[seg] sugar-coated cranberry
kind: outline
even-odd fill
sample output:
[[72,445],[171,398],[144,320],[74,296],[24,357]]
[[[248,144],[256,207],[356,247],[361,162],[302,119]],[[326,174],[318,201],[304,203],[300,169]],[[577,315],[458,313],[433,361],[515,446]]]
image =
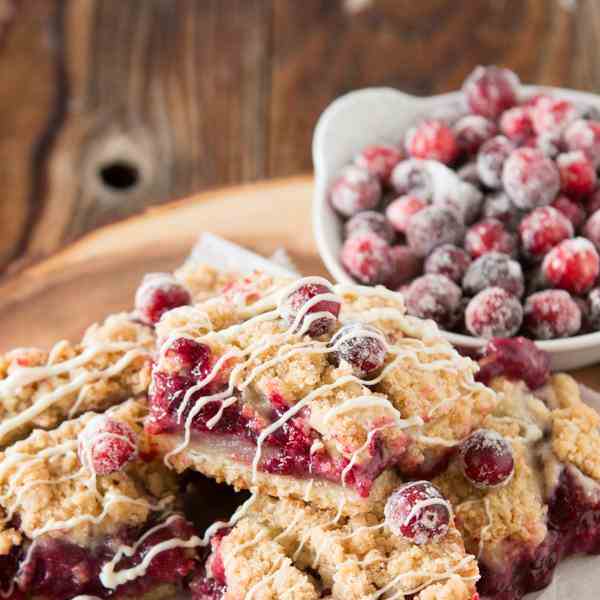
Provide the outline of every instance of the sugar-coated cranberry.
[[502,176],[504,164],[515,148],[514,143],[504,136],[498,135],[485,142],[481,147],[477,156],[477,165],[480,180],[487,186],[494,189],[498,189],[502,187]]
[[360,212],[366,210],[372,210],[379,204],[381,197],[381,186],[379,180],[366,170],[354,165],[349,165],[343,169],[339,176],[334,183],[330,191],[330,201],[334,209],[341,215],[345,217],[351,217]]
[[387,282],[393,274],[393,260],[390,245],[376,235],[369,232],[347,239],[342,247],[341,258],[342,263],[350,275],[362,283],[372,285],[381,284]]
[[209,346],[186,337],[183,337],[174,339],[163,351],[163,359],[167,361],[169,366],[168,371],[177,373],[181,375],[190,375],[200,380],[205,378],[211,370],[212,364],[212,353]]
[[468,155],[476,153],[481,145],[487,140],[496,134],[497,129],[494,122],[480,115],[466,115],[457,121],[454,125],[454,134],[460,150]]
[[506,137],[516,142],[521,142],[529,138],[533,135],[533,124],[529,107],[525,106],[518,106],[509,109],[503,113],[500,119],[500,130]]
[[530,107],[531,116],[535,132],[539,135],[549,132],[561,132],[570,123],[579,117],[579,112],[576,106],[568,100],[557,98],[542,94],[536,97],[533,103]]
[[594,213],[600,209],[600,188],[595,190],[592,194],[587,200],[585,207],[587,211],[590,215]]
[[[305,281],[301,280],[294,288],[292,292],[280,302],[280,311],[283,318],[290,326],[297,320],[299,314],[303,312],[303,316],[300,320],[299,327],[304,328],[306,320],[311,321],[306,332],[313,337],[318,337],[330,331],[336,326],[341,306],[338,299],[322,297],[333,294],[332,287],[324,282],[313,281],[309,278]],[[314,315],[318,313],[329,313],[320,318],[314,319]],[[380,238],[374,238],[384,243]]]
[[436,160],[445,164],[451,164],[457,156],[458,152],[458,147],[456,139],[453,132],[443,121],[429,119],[420,122],[409,130],[406,135],[405,143],[406,149],[409,155],[416,158]]
[[408,227],[408,223],[412,216],[427,206],[427,203],[416,196],[412,195],[403,195],[391,202],[386,209],[386,217],[396,231],[404,233]]
[[583,235],[591,241],[595,245],[596,249],[600,252],[600,209],[591,215],[584,225],[583,230]]
[[458,169],[457,174],[462,180],[475,186],[479,186],[481,182],[479,177],[479,173],[476,160],[467,163]]
[[466,478],[475,486],[479,488],[492,488],[507,484],[514,473],[514,459],[511,445],[505,438],[495,431],[487,429],[479,429],[471,434],[467,439],[462,442],[459,453],[461,470]]
[[556,209],[569,219],[574,229],[578,229],[584,222],[586,217],[585,209],[578,203],[563,195],[559,195],[554,201],[551,206]]
[[577,119],[565,130],[563,138],[567,149],[570,151],[582,150],[596,168],[600,163],[600,122],[580,119]]
[[393,242],[395,238],[395,232],[393,227],[383,214],[376,211],[365,211],[359,213],[346,222],[344,229],[345,237],[348,238],[366,233],[372,233],[380,237],[389,243]]
[[548,206],[537,208],[524,218],[519,227],[519,231],[522,247],[527,256],[540,259],[555,246],[564,240],[572,237],[574,233],[572,223],[563,214],[553,207]]
[[392,246],[391,251],[393,267],[393,271],[389,282],[389,286],[394,289],[405,283],[410,281],[422,272],[423,260],[416,253],[407,246],[402,245]]
[[467,224],[471,224],[479,217],[483,200],[483,194],[477,187],[465,182],[461,182],[456,192],[438,195],[434,200],[433,205],[437,207],[449,210],[455,214],[461,223]]
[[78,452],[81,463],[88,469],[99,475],[107,475],[121,470],[126,464],[137,456],[137,438],[135,433],[127,423],[116,420],[107,415],[97,415],[90,420],[79,434],[78,439]]
[[415,214],[411,219],[406,234],[408,244],[419,256],[426,256],[436,247],[445,243],[457,244],[462,240],[464,233],[464,226],[452,211],[434,206],[430,206]]
[[559,154],[555,160],[559,170],[561,185],[561,191],[568,196],[572,198],[580,198],[589,195],[595,188],[597,180],[596,173],[594,166],[582,151],[572,151],[567,153]]
[[378,178],[383,183],[389,182],[390,175],[395,166],[402,160],[403,156],[400,148],[390,145],[380,144],[378,145],[370,145],[365,148],[356,156],[354,161],[357,166],[368,171],[372,175]]
[[465,293],[469,295],[475,295],[488,287],[499,287],[518,297],[522,296],[524,292],[524,277],[520,263],[505,254],[494,252],[489,252],[476,259],[469,267],[462,282]]
[[364,378],[375,373],[381,369],[384,363],[387,352],[387,347],[384,334],[375,327],[360,323],[350,323],[342,327],[332,338],[330,344],[333,348],[337,361],[347,362],[351,367],[354,375],[360,378]]
[[510,255],[515,254],[517,247],[517,241],[515,236],[507,231],[503,223],[496,219],[485,219],[468,228],[464,241],[465,248],[474,259],[488,252],[498,252]]
[[600,330],[600,287],[596,287],[589,292],[587,300],[588,308],[588,313],[587,318],[590,325],[593,330]]
[[600,269],[598,253],[590,240],[579,237],[566,240],[557,245],[545,256],[542,267],[545,278],[554,286],[568,291],[575,294],[582,294],[591,289],[598,276]]
[[517,101],[520,82],[516,74],[507,69],[491,66],[478,66],[465,81],[462,88],[469,106],[472,112],[494,120],[499,117],[501,113],[515,105]]
[[537,292],[529,296],[526,300],[524,310],[524,325],[533,338],[544,340],[567,337],[574,335],[580,330],[582,317],[580,308],[567,291],[554,289]]
[[532,137],[521,144],[526,147],[533,148],[539,150],[545,157],[554,159],[563,149],[562,140],[560,133],[547,132]]
[[391,185],[396,192],[401,195],[412,195],[421,199],[422,201],[427,202],[431,199],[433,192],[433,183],[431,175],[423,161],[416,159],[411,159],[400,162],[394,169],[391,176]]
[[393,534],[410,540],[416,544],[421,545],[436,541],[444,537],[448,532],[451,516],[450,504],[433,484],[427,481],[419,481],[405,484],[394,491],[387,500],[384,511],[385,523]]
[[525,212],[515,206],[509,196],[504,191],[497,191],[487,195],[483,202],[482,209],[482,217],[485,219],[491,218],[502,222],[509,231],[514,231],[524,216]]
[[405,298],[407,309],[410,314],[423,319],[434,319],[442,328],[450,329],[456,324],[460,316],[462,294],[460,288],[452,281],[443,275],[427,274],[416,279],[411,283]]
[[491,287],[480,292],[470,300],[465,312],[465,324],[468,331],[475,336],[489,339],[495,337],[510,337],[516,333],[521,326],[523,318],[523,310],[521,304],[516,296],[499,287]]
[[190,304],[191,300],[191,296],[188,290],[171,275],[166,273],[153,273],[145,276],[137,290],[135,297],[135,308],[141,320],[146,323],[151,325],[156,324],[164,313],[177,307]]
[[560,175],[555,163],[540,151],[532,148],[520,148],[512,152],[504,164],[502,179],[505,190],[517,207],[527,210],[550,204],[555,198],[560,188]]
[[483,357],[480,361],[480,370],[477,375],[478,380],[488,383],[494,377],[502,375],[512,379],[523,380],[530,389],[534,390],[544,385],[550,376],[550,358],[548,354],[537,347],[535,343],[525,337],[517,337],[513,338],[492,338],[485,347]]
[[426,274],[433,274],[444,275],[459,285],[471,263],[471,257],[464,249],[452,244],[445,244],[436,248],[426,259],[424,269]]

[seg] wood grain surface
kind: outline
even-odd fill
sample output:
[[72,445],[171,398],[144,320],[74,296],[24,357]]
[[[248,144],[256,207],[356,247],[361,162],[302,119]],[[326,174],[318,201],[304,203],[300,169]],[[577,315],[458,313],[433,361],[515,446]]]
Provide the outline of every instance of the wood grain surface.
[[600,1],[594,0],[481,0],[473,1],[435,0],[117,0],[0,0],[0,225],[0,265],[15,273],[99,226],[136,213],[149,206],[215,186],[310,171],[311,132],[322,109],[338,95],[361,86],[389,85],[422,95],[456,88],[477,63],[498,63],[513,67],[525,81],[599,90]]

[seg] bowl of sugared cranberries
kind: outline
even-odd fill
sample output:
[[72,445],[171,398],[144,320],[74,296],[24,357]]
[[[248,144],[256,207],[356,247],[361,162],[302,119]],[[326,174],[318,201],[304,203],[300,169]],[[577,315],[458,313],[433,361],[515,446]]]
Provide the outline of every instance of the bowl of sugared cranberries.
[[313,225],[318,248],[326,266],[336,281],[367,286],[382,285],[403,294],[408,314],[436,321],[451,344],[475,351],[483,348],[489,339],[526,335],[551,356],[552,369],[568,369],[600,362],[600,96],[567,89],[522,85],[517,75],[502,67],[477,67],[464,81],[461,91],[429,97],[415,97],[390,88],[371,88],[352,92],[334,101],[321,116],[313,140],[313,157],[316,174]]

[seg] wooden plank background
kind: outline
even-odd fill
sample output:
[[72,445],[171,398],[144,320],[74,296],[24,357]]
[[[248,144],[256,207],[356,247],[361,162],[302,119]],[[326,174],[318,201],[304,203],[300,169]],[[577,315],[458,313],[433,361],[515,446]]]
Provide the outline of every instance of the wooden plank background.
[[[600,91],[600,1],[594,0],[283,0],[0,0],[0,267],[9,274],[45,256],[88,231],[161,202],[215,186],[310,171],[311,132],[321,110],[338,95],[363,85],[391,85],[420,95],[455,89],[477,63],[499,63],[516,69],[524,81]],[[278,210],[286,210],[284,197]]]

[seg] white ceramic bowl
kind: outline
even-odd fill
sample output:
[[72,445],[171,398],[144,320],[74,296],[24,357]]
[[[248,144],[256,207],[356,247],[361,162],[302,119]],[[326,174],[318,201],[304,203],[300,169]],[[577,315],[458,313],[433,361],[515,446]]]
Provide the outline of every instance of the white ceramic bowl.
[[[409,126],[419,118],[463,101],[462,92],[457,92],[429,97],[415,97],[391,88],[367,88],[346,94],[333,102],[320,116],[313,138],[313,159],[316,177],[316,184],[313,205],[313,229],[320,254],[327,268],[336,281],[349,283],[353,281],[342,266],[339,257],[342,241],[341,222],[328,203],[328,190],[336,175],[342,167],[352,161],[353,157],[367,145],[375,143],[398,143]],[[539,347],[550,353],[552,368],[556,370],[566,370],[585,366],[600,362],[600,332],[562,339],[538,342]],[[547,88],[536,86],[522,86],[523,94],[530,94],[541,91],[548,91],[555,95],[600,108],[600,97],[593,94],[558,88]],[[444,331],[444,336],[454,345],[476,348],[485,344],[486,340]]]

